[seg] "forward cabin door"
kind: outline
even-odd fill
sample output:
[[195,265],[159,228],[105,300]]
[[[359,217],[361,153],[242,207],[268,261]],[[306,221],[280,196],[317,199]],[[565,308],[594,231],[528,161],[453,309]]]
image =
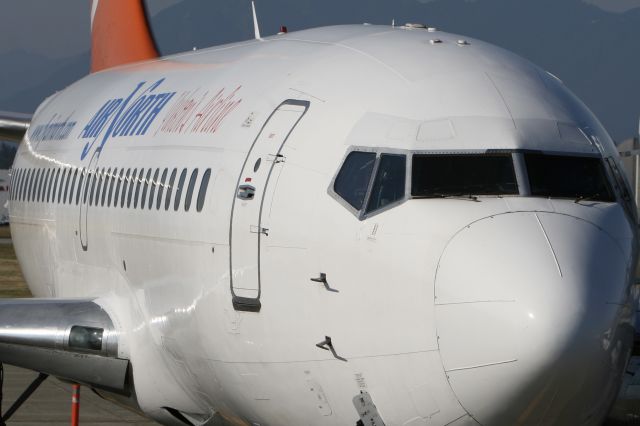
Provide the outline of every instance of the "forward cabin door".
[[263,226],[262,213],[266,190],[270,182],[274,166],[283,160],[281,151],[289,136],[305,114],[309,106],[309,102],[289,99],[280,104],[271,114],[261,129],[247,155],[238,182],[232,209],[230,229],[230,276],[233,305],[236,310],[259,311],[261,306],[260,299],[261,292],[260,279],[260,245],[269,234],[269,230]]
[[82,175],[80,193],[80,213],[78,230],[78,234],[81,246],[84,252],[88,250],[88,228],[90,197],[92,195],[92,191],[95,187],[96,181],[98,177],[97,172],[97,165],[100,155],[100,147],[92,155],[88,167],[81,170]]

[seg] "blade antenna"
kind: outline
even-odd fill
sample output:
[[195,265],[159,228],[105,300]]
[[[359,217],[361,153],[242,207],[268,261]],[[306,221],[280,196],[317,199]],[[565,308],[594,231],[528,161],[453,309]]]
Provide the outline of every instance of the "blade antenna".
[[262,40],[259,27],[257,15],[255,7],[255,1],[252,0],[251,5],[252,3],[252,11],[253,17],[254,29],[255,39],[258,40]]

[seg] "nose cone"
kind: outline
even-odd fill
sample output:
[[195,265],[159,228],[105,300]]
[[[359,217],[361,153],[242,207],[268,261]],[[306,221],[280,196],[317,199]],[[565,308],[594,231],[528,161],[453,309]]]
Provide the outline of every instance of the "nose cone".
[[629,294],[631,253],[596,225],[575,217],[552,213],[521,212],[499,215],[472,223],[454,236],[441,256],[436,279],[436,315],[440,352],[452,388],[467,411],[482,425],[545,424],[600,424],[616,394],[625,365],[633,335],[627,303]]

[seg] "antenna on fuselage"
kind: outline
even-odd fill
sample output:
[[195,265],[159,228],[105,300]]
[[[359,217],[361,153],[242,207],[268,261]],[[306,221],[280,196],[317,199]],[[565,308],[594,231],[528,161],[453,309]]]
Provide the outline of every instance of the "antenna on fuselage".
[[256,40],[262,40],[260,33],[259,27],[256,10],[255,7],[255,1],[252,0],[251,5],[252,5],[252,9],[254,28],[254,35]]

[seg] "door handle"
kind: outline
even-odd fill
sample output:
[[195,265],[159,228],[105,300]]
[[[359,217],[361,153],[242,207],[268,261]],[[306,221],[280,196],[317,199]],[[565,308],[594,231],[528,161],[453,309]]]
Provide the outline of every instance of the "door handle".
[[348,361],[346,358],[339,356],[336,352],[334,347],[330,336],[325,336],[325,340],[321,342],[316,344],[317,347],[321,349],[330,351],[335,358],[339,360],[347,362]]
[[244,200],[251,200],[254,198],[255,194],[255,187],[251,185],[243,184],[238,187],[237,198]]
[[328,283],[327,278],[325,273],[320,273],[320,276],[317,278],[311,278],[310,280],[313,282],[323,283],[323,284],[327,291],[334,292],[339,292],[339,290],[331,288]]

